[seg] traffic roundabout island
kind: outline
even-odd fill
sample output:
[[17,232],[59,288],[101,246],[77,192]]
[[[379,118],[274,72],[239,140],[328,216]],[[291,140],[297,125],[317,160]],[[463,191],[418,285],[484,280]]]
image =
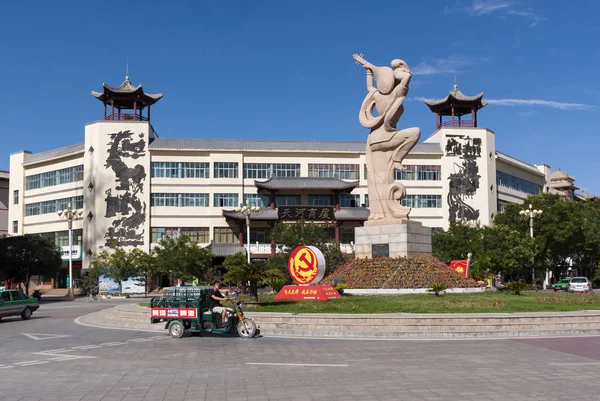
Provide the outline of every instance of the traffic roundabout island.
[[[268,312],[246,312],[258,325],[262,336],[275,337],[303,337],[365,339],[438,339],[528,337],[555,336],[585,336],[600,335],[600,310],[582,310],[567,312],[482,313],[443,313],[385,313],[363,314],[296,313]],[[136,304],[122,304],[77,318],[75,323],[99,328],[165,332],[165,322],[151,323],[150,308]]]

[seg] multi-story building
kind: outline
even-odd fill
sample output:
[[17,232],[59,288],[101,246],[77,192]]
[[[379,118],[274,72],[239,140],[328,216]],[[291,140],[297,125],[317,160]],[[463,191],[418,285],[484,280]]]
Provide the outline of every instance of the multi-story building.
[[[246,249],[246,216],[235,210],[242,203],[261,206],[261,210],[250,217],[250,252],[252,258],[264,258],[276,252],[269,233],[277,221],[310,220],[323,225],[332,242],[338,243],[344,252],[353,252],[354,227],[362,225],[369,215],[368,187],[365,157],[365,142],[337,141],[197,139],[159,138],[150,122],[150,109],[162,98],[162,94],[146,94],[140,86],[133,86],[128,77],[118,88],[104,84],[102,92],[91,92],[104,106],[102,119],[86,124],[83,143],[35,154],[25,151],[13,153],[10,160],[10,194],[14,194],[9,213],[12,234],[37,233],[51,238],[60,246],[68,245],[67,222],[56,213],[69,207],[82,210],[81,218],[73,222],[74,242],[80,259],[74,262],[76,278],[81,267],[86,268],[99,248],[116,238],[123,246],[134,246],[149,250],[163,238],[186,234],[203,246],[210,246],[218,258]],[[495,132],[479,126],[477,114],[486,104],[482,95],[466,96],[455,87],[444,99],[425,102],[436,116],[435,132],[417,144],[404,161],[405,170],[395,172],[396,178],[405,184],[407,195],[401,203],[412,208],[409,218],[432,228],[447,228],[451,222],[462,221],[489,224],[507,202],[522,202],[529,194],[537,194],[549,186],[549,167],[532,165],[495,150]],[[66,270],[57,278],[55,286],[65,286]]]
[[9,227],[8,218],[9,194],[9,172],[7,171],[0,170],[0,236],[7,235]]

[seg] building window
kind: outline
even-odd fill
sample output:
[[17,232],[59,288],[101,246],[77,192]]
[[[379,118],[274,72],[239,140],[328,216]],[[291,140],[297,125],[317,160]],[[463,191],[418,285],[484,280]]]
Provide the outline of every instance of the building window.
[[270,237],[271,229],[267,227],[250,227],[250,242],[253,243],[259,242],[257,243],[261,244],[270,243]]
[[219,243],[236,243],[239,241],[237,236],[237,232],[230,227],[214,227],[214,242]]
[[238,162],[214,162],[214,178],[238,178]]
[[350,227],[341,227],[340,232],[340,242],[346,244],[348,244],[355,241],[355,232],[354,228]]
[[367,170],[367,166],[368,165],[364,164],[364,180],[367,180],[368,178]]
[[414,208],[441,208],[442,204],[441,195],[407,195],[403,200],[402,198],[401,205]]
[[395,170],[395,180],[430,180],[437,181],[441,180],[441,166],[437,165],[406,165],[404,171]]
[[13,193],[13,203],[14,205],[18,205],[19,203],[19,190],[14,190]]
[[270,200],[269,196],[256,194],[244,194],[243,197],[244,203],[247,199],[249,206],[268,207],[270,206]]
[[313,195],[309,194],[308,197],[308,204],[311,206],[333,206],[333,196],[329,195]]
[[26,177],[26,190],[36,189],[83,180],[83,165],[79,165],[77,166],[71,167],[38,174]]
[[498,200],[497,203],[497,211],[500,213],[504,212],[506,208],[507,205],[511,203],[506,201],[500,200]]
[[244,178],[265,179],[273,177],[300,177],[300,164],[264,163],[244,163],[243,167],[244,169]]
[[[39,235],[59,247],[66,246],[68,247],[69,241],[69,231],[60,231],[58,232],[52,232],[40,233]],[[73,245],[82,245],[82,239],[83,229],[76,229],[72,231]]]
[[210,178],[210,163],[206,162],[151,162],[151,177],[164,178]]
[[13,232],[14,234],[18,233],[18,221],[13,221]]
[[341,194],[340,197],[340,207],[359,207],[360,205],[360,195],[358,194]]
[[159,206],[164,207],[164,206],[171,207],[209,207],[209,194],[195,193],[151,193],[151,207]]
[[528,194],[535,195],[541,193],[542,187],[539,185],[534,183],[505,173],[497,170],[497,186],[499,186],[511,189]]
[[39,215],[44,214],[55,213],[61,210],[69,209],[69,202],[72,209],[83,209],[83,196],[77,196],[70,198],[65,198],[53,200],[34,203],[28,204],[25,205],[25,216]]
[[342,179],[351,180],[357,180],[360,178],[359,165],[357,164],[308,164],[308,177],[334,177]]
[[151,232],[151,243],[156,243],[169,238],[177,239],[181,235],[187,235],[193,243],[210,243],[209,232],[209,227],[186,227],[176,228],[156,227],[152,227]]
[[282,206],[297,206],[301,204],[301,196],[299,195],[277,195],[275,199],[275,202],[277,207]]
[[215,193],[213,197],[213,207],[239,207],[238,193]]
[[364,207],[368,208],[369,206],[369,198],[368,194],[365,194],[364,198],[365,200]]

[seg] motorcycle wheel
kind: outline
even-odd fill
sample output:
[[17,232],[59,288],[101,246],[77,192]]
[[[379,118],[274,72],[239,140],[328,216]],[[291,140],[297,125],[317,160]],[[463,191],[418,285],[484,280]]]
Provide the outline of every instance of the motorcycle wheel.
[[181,322],[177,321],[172,321],[170,325],[169,326],[169,332],[173,339],[174,338],[182,338],[185,332],[185,328],[183,324]]
[[[256,324],[253,320],[248,318],[244,318],[243,321],[244,322],[240,321],[237,326],[237,332],[240,337],[245,338],[253,338],[256,333]],[[247,327],[244,327],[244,323],[245,325]]]

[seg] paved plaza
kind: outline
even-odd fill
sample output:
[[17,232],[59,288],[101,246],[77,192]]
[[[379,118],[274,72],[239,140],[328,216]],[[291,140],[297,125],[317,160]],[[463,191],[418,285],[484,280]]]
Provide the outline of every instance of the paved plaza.
[[93,328],[76,324],[75,318],[124,301],[114,301],[95,304],[76,302],[44,303],[29,322],[16,318],[3,318],[0,326],[0,400],[104,400],[149,400],[473,400],[597,400],[600,396],[600,337],[503,339],[485,340],[347,340],[278,338],[262,337],[250,340],[219,336],[192,336],[178,340],[171,339],[164,333]]

